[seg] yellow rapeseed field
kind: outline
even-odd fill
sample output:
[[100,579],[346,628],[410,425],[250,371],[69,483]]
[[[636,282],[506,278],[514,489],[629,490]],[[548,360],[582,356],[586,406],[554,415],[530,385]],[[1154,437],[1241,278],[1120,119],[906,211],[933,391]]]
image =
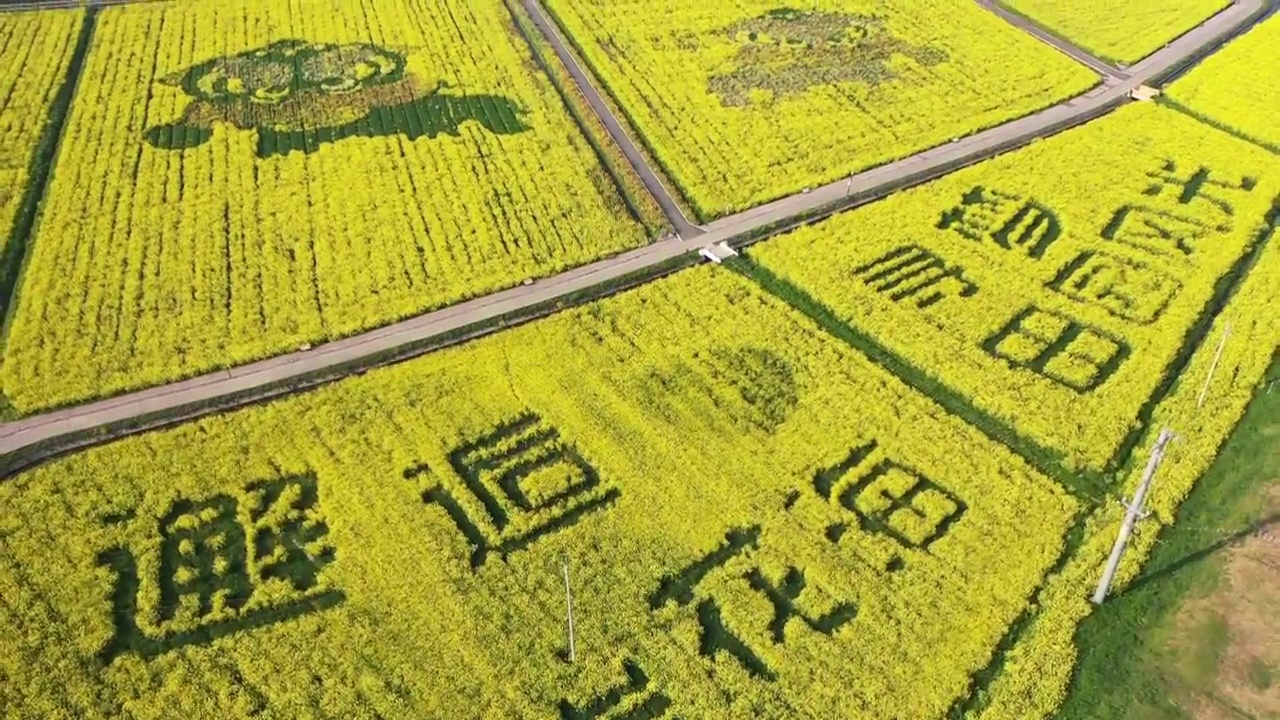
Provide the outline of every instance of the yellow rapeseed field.
[[[1273,19],[1174,85],[1168,95],[753,246],[742,254],[489,336],[274,401],[102,444],[0,479],[0,716],[7,718],[308,718],[1046,720],[1061,708],[1092,590],[1160,427],[1176,432],[1147,501],[1152,526],[1133,536],[1114,589],[1129,584],[1242,415],[1280,349],[1280,135],[1267,123]],[[0,16],[0,222],[11,225],[60,84],[78,77],[78,90],[35,232],[0,370],[4,398],[24,412],[159,382],[357,331],[644,243],[645,234],[497,0],[223,0]],[[1048,103],[1088,77],[972,3],[846,0],[787,10],[755,0],[703,3],[546,0],[687,194],[706,214],[724,213]],[[1210,13],[1224,2],[1182,2],[1159,33],[1138,22],[1146,10],[1094,1],[1071,5],[1009,0],[1021,12],[1046,8],[1098,43],[1103,16],[1149,40]],[[94,30],[82,71],[75,44],[82,27]],[[1147,52],[1116,34],[1116,57]]]
[[[710,265],[508,332],[267,405],[121,441],[51,463],[0,483],[0,704],[11,717],[411,717],[504,718],[671,717],[700,718],[941,718],[963,697],[1064,547],[1064,533],[1082,509],[1074,498],[1013,455],[735,273]],[[573,592],[575,663],[567,662],[565,562]]]
[[[546,76],[541,74],[502,1],[395,0],[334,3],[327,0],[233,0],[215,3],[150,3],[101,9],[37,228],[5,350],[3,390],[19,411],[30,411],[171,380],[358,331],[641,245],[647,240]],[[61,16],[40,16],[40,22],[67,24]]]
[[1131,64],[1157,50],[1231,4],[1231,0],[1055,0],[996,0],[1003,5],[1041,24],[1051,31],[1102,58]]
[[649,1],[627,0],[549,0],[546,4],[646,142],[655,157],[702,216],[724,215],[902,157],[1046,106],[1089,87],[1098,79],[1080,66],[973,3],[950,0],[842,0],[780,8],[776,0]]
[[1185,77],[1179,80],[1166,90],[1166,95],[1175,102],[1243,134],[1280,152],[1280,108],[1277,101],[1280,95],[1280,17],[1272,17],[1206,60]]
[[28,182],[34,153],[45,129],[48,113],[63,80],[75,46],[79,27],[85,14],[82,10],[42,12],[14,12],[0,14],[0,251],[8,241]]
[[749,253],[763,266],[828,306],[839,318],[909,364],[1049,450],[1063,453],[1069,467],[1101,469],[1122,449],[1154,393],[1163,385],[1208,308],[1275,230],[1280,183],[1280,163],[1273,154],[1168,109],[1137,104],[1091,124],[763,244]]

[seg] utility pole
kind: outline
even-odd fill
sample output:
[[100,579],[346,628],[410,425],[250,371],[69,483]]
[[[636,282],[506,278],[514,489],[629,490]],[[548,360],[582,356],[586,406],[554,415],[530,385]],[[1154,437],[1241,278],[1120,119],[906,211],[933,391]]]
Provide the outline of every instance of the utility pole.
[[1173,439],[1173,433],[1167,428],[1163,428],[1153,449],[1141,481],[1130,504],[1126,508],[1126,514],[1103,575],[1092,597],[1092,602],[1096,605],[1101,605],[1107,595],[1125,549],[1137,521],[1144,515],[1144,502],[1157,469],[1162,459],[1166,446]]
[[571,664],[575,662],[576,658],[574,632],[573,610],[570,586],[569,573],[569,566],[567,558],[562,560],[562,568],[565,582],[567,613],[568,645],[568,657]]
[[1225,327],[1223,335],[1205,381],[1203,385],[1198,399],[1197,408],[1202,407],[1207,396],[1209,386],[1220,360],[1227,340],[1230,334],[1231,326],[1228,322]]

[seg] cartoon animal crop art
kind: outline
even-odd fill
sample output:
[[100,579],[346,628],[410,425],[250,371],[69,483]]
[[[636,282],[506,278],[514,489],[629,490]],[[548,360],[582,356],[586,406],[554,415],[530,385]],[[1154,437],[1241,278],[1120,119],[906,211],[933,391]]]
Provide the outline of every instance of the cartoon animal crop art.
[[896,79],[891,62],[895,56],[904,56],[924,66],[935,66],[947,60],[945,51],[925,46],[917,46],[893,36],[880,18],[851,14],[781,8],[729,26],[720,33],[740,44],[731,72],[713,75],[709,87],[727,106],[742,106],[750,104],[753,92],[767,91],[774,100],[800,94],[815,86],[854,82],[874,86]]
[[259,158],[298,150],[309,154],[325,144],[355,136],[373,137],[400,134],[411,140],[445,133],[457,137],[463,123],[473,120],[492,133],[514,134],[528,129],[520,119],[521,109],[508,99],[490,95],[450,95],[445,83],[426,84],[407,72],[404,55],[370,44],[315,44],[293,39],[277,41],[258,49],[206,61],[164,81],[179,86],[192,99],[178,121],[147,129],[145,137],[154,147],[177,150],[199,146],[211,139],[215,123],[222,122],[243,130],[257,130]]

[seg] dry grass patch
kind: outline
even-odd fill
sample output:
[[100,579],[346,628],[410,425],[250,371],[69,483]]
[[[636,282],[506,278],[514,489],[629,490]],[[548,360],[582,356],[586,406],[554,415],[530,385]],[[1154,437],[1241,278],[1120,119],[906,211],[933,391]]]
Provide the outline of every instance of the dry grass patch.
[[1201,720],[1233,720],[1237,718],[1280,718],[1280,481],[1268,492],[1266,520],[1252,533],[1223,549],[1221,580],[1207,595],[1189,600],[1179,612],[1170,649],[1184,656],[1178,667],[1189,693],[1180,703],[1194,717]]

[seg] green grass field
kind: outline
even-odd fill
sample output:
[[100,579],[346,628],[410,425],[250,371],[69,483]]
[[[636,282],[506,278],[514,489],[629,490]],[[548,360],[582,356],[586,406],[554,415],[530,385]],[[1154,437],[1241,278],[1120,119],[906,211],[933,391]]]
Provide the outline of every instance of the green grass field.
[[[1188,718],[1275,718],[1279,684],[1274,647],[1268,657],[1232,657],[1245,631],[1275,634],[1277,614],[1258,624],[1250,612],[1223,605],[1223,597],[1244,596],[1272,611],[1280,609],[1280,575],[1273,575],[1269,585],[1247,587],[1231,586],[1232,560],[1245,552],[1253,562],[1261,551],[1273,563],[1280,552],[1276,547],[1280,530],[1280,416],[1280,366],[1272,366],[1273,391],[1260,394],[1215,463],[1179,511],[1177,523],[1165,532],[1141,576],[1084,622],[1076,634],[1081,653],[1070,694],[1059,715],[1060,720],[1168,720]],[[1241,707],[1239,697],[1254,695],[1264,698],[1253,707]],[[1232,673],[1232,664],[1244,667],[1243,673]],[[1268,694],[1271,711],[1264,710]]]

